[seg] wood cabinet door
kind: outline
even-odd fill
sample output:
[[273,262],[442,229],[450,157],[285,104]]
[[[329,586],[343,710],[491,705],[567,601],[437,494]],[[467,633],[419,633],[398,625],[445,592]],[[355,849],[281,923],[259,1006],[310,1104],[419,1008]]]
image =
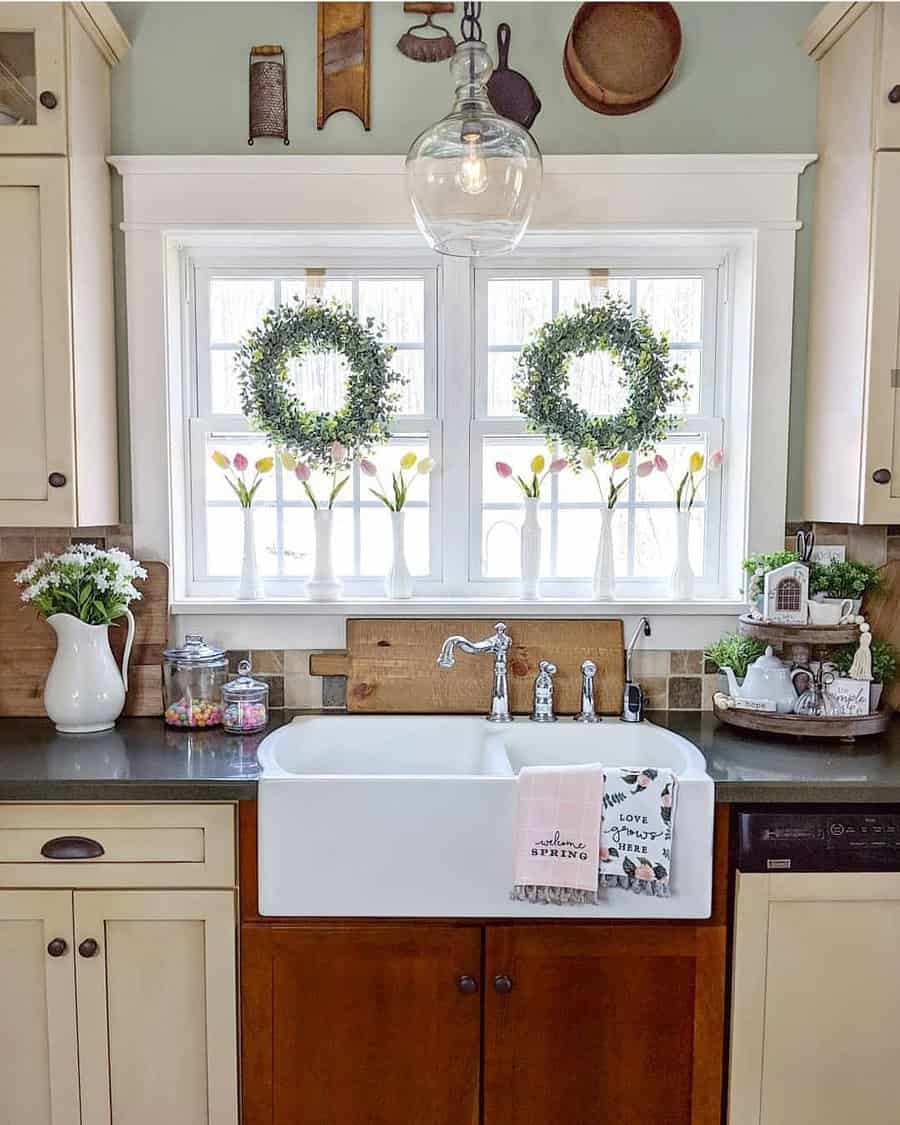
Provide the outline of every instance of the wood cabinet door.
[[71,891],[0,891],[0,1124],[5,1125],[80,1125],[79,1103],[72,904]]
[[876,155],[871,247],[872,253],[869,312],[869,362],[866,410],[866,450],[862,467],[863,523],[891,523],[900,518],[900,152],[881,152]]
[[[67,114],[64,66],[64,48],[63,5],[56,3],[1,3],[0,8],[0,103],[3,107],[4,117],[0,129],[0,154],[20,155],[35,154],[65,154],[67,147],[66,118]],[[6,123],[13,117],[19,124]]]
[[484,1125],[546,1125],[550,1121],[572,1125],[596,1125],[600,1122],[644,1122],[651,1125],[720,1125],[724,1023],[725,928],[711,925],[617,923],[496,926],[487,928],[485,986]]
[[480,987],[481,935],[480,928],[421,925],[246,925],[241,928],[243,1125],[477,1125],[479,1114],[479,1073],[481,1030],[481,995],[460,989],[460,976],[474,977]]
[[62,157],[0,158],[0,377],[0,417],[3,421],[3,439],[0,443],[0,526],[70,526],[76,523],[74,428],[71,335],[67,160]]
[[79,1048],[83,1125],[237,1125],[237,1088],[235,915],[233,891],[77,891],[74,895]]

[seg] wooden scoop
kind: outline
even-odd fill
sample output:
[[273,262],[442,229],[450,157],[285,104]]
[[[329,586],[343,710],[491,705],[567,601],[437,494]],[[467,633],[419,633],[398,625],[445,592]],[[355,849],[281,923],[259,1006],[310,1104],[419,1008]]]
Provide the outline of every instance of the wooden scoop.
[[497,30],[498,54],[498,64],[487,84],[487,90],[492,106],[498,114],[517,122],[529,130],[541,109],[541,103],[528,79],[520,73],[509,68],[508,59],[511,30],[507,23],[500,23]]

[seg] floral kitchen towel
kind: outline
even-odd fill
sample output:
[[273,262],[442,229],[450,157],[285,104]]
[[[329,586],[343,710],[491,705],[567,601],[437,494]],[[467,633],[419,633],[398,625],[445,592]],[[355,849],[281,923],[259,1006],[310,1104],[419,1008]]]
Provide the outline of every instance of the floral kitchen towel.
[[604,774],[603,812],[600,845],[600,885],[612,888],[619,887],[651,895],[668,896],[671,869],[672,833],[678,780],[670,769],[648,769],[606,768]]
[[586,892],[596,893],[604,783],[602,765],[579,765],[560,767],[525,767],[520,771],[517,782],[518,796],[513,897],[546,901],[581,901],[577,896]]

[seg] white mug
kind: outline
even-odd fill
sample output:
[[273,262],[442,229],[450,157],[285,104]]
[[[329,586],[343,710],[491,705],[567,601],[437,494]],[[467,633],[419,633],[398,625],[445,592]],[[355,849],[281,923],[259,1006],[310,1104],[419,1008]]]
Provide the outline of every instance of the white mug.
[[831,626],[839,624],[841,620],[850,614],[853,608],[853,603],[851,599],[827,599],[822,601],[810,600],[808,604],[810,623],[823,626]]

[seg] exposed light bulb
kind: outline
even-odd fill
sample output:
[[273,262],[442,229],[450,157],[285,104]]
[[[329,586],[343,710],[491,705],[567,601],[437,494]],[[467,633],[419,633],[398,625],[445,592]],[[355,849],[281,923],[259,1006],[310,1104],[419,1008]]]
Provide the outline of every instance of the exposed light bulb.
[[477,195],[482,193],[488,188],[488,172],[486,162],[484,158],[480,132],[470,132],[463,135],[465,148],[456,177],[456,182],[463,192],[470,195]]

